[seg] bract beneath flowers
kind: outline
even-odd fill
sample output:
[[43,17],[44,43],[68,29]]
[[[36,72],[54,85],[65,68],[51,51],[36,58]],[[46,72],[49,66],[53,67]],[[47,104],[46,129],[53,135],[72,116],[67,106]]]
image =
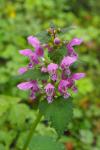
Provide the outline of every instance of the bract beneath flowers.
[[[77,88],[75,84],[76,80],[78,80],[84,77],[85,77],[85,73],[73,73],[71,67],[78,59],[78,54],[75,52],[74,47],[79,45],[82,43],[82,39],[74,38],[70,41],[69,40],[68,44],[58,37],[57,31],[53,32],[53,30],[52,28],[52,32],[48,32],[48,34],[50,37],[50,41],[49,41],[46,43],[41,43],[37,37],[32,36],[32,35],[27,38],[28,42],[32,47],[32,49],[28,49],[20,50],[19,53],[24,56],[27,56],[29,60],[29,62],[27,66],[23,67],[21,67],[18,71],[21,75],[26,73],[29,69],[33,69],[33,70],[35,74],[35,69],[38,68],[42,74],[43,75],[48,74],[48,79],[39,80],[38,77],[34,80],[28,78],[26,82],[23,82],[17,85],[17,87],[21,90],[30,90],[30,97],[33,101],[34,100],[36,99],[36,95],[39,94],[41,97],[41,93],[44,97],[44,100],[47,99],[48,103],[52,103],[56,99],[59,94],[65,99],[69,99],[67,98],[71,96],[69,89],[73,91],[73,92],[77,92],[78,89]],[[57,50],[60,46],[64,46],[66,47],[65,51],[66,54],[58,64],[51,59],[51,57],[49,57],[49,53],[51,53],[54,51],[58,52],[57,51]]]

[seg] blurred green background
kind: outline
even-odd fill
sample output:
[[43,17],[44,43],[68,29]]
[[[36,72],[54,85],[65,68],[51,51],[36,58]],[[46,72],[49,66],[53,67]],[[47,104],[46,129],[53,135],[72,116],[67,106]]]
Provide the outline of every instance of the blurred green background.
[[[61,140],[65,143],[66,150],[100,150],[100,81],[100,62],[99,64],[100,56],[99,46],[100,38],[99,24],[100,26],[99,15],[100,4],[99,0],[34,0],[0,0],[0,150],[21,150],[24,140],[27,135],[27,132],[31,125],[35,117],[36,112],[32,110],[32,104],[27,100],[28,94],[17,89],[16,86],[18,82],[14,77],[17,73],[18,68],[26,65],[27,59],[19,55],[18,51],[21,49],[28,48],[26,37],[30,35],[34,35],[39,32],[48,28],[51,22],[60,27],[67,27],[74,26],[77,28],[69,31],[65,36],[66,39],[69,40],[75,37],[83,38],[84,42],[78,49],[80,59],[79,64],[75,66],[76,71],[82,72],[86,72],[86,78],[78,81],[77,85],[79,88],[78,94],[74,96],[75,109],[74,110],[74,117],[72,123],[68,127],[68,131],[65,132]],[[48,127],[47,122],[39,124],[36,132],[42,135],[57,136],[54,130]]]

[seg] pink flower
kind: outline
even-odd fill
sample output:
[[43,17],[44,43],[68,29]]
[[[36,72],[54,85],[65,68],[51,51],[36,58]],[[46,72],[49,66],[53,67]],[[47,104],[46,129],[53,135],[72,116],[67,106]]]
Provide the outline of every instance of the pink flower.
[[29,49],[23,49],[25,50],[21,50],[18,52],[22,55],[30,57],[33,53],[33,51]]
[[23,74],[28,70],[27,67],[23,67],[18,70],[19,74]]
[[37,81],[35,80],[34,80],[27,82],[23,82],[17,85],[17,87],[21,90],[25,90],[23,91],[27,90],[31,90],[31,93],[30,98],[34,100],[35,98],[35,93],[39,91],[39,87]]
[[76,86],[75,85],[75,80],[74,79],[70,77],[71,78],[67,78],[68,84],[68,88],[71,88],[74,93],[75,91],[75,94],[78,90]]
[[31,93],[30,98],[33,100],[36,98],[35,93],[39,91],[39,87],[37,82],[38,81],[34,80],[32,81],[33,85],[31,89]]
[[21,50],[18,52],[22,55],[26,56],[30,58],[31,63],[36,64],[40,63],[39,62],[38,57],[36,53],[29,49],[24,49],[26,50]]
[[33,46],[34,48],[38,48],[36,47],[40,46],[40,42],[36,37],[30,36],[27,38],[29,44]]
[[68,53],[69,56],[74,56],[78,57],[77,53],[75,52],[73,46],[78,45],[80,45],[81,44],[83,40],[81,39],[76,38],[72,39],[67,45]]
[[59,92],[63,94],[67,92],[66,91],[68,87],[67,88],[68,82],[67,80],[61,80],[58,86],[58,88]]
[[31,54],[33,55],[30,56],[30,60],[33,64],[33,66],[36,64],[40,63],[39,62],[37,54],[35,52]]
[[74,57],[73,57],[68,56],[64,57],[61,63],[61,67],[64,71],[64,69],[68,69],[68,67],[74,63],[77,59],[78,58]]
[[66,92],[66,94],[64,94],[64,99],[67,99],[71,96],[70,93]]
[[42,67],[41,70],[41,72],[46,73],[47,72],[47,68],[46,67]]
[[68,86],[67,84],[68,88],[71,88],[74,84],[75,86],[75,81],[70,77],[69,76],[66,80],[68,81]]
[[54,40],[54,44],[59,45],[60,44],[60,40],[57,36]]
[[36,80],[32,80],[33,86],[32,85],[32,89],[34,92],[38,92],[39,91],[39,87],[37,81]]
[[[60,67],[59,68],[59,64],[56,64],[56,60],[54,61],[50,54],[51,52],[52,54],[54,49],[55,51],[57,47],[64,46],[65,42],[60,40],[57,36],[57,34],[55,34],[55,37],[53,41],[52,42],[52,38],[49,42],[42,44],[41,43],[36,37],[32,36],[32,35],[27,38],[29,44],[33,46],[34,50],[28,49],[20,50],[19,53],[24,56],[27,56],[29,60],[29,64],[25,67],[23,67],[18,70],[19,74],[23,74],[29,69],[34,69],[34,73],[37,73],[37,77],[36,78],[38,79],[42,89],[40,91],[40,88],[36,80],[32,80],[18,84],[17,87],[21,90],[29,90],[30,92],[30,97],[32,100],[36,99],[36,93],[38,92],[39,95],[42,96],[41,94],[46,95],[48,103],[51,103],[55,97],[60,97],[58,96],[60,95],[64,97],[64,99],[67,99],[70,95],[71,94],[67,91],[70,89],[74,92],[77,92],[77,88],[75,84],[76,80],[78,80],[84,77],[86,75],[83,73],[72,73],[70,67],[73,63],[77,61],[78,57],[77,53],[74,50],[74,46],[80,45],[82,43],[82,39],[75,38],[70,41],[66,46],[68,51],[67,56],[63,57],[62,61],[61,59]],[[37,68],[40,69],[40,75],[43,71],[44,75],[46,74],[49,75],[43,78],[38,75]],[[50,34],[50,36],[54,35],[54,30],[52,27],[49,32],[49,30],[48,29],[48,34]],[[44,49],[46,53],[44,57]],[[51,60],[50,64],[47,63]],[[55,93],[55,89],[56,87],[56,91]],[[51,80],[51,83],[47,83],[50,82]],[[55,80],[56,82],[56,83],[54,82]],[[50,60],[49,58],[50,56]],[[59,91],[59,95],[58,94]]]
[[44,87],[46,88],[44,88],[47,95],[48,104],[49,103],[51,103],[53,99],[54,91],[54,86],[50,83],[49,83]]
[[76,86],[73,86],[72,89],[74,93],[77,93],[78,90]]
[[85,73],[76,73],[71,76],[72,77],[67,78],[68,84],[68,88],[70,88],[75,92],[79,91],[78,90],[76,86],[75,85],[75,80],[78,80],[84,77],[85,77]]
[[28,65],[28,69],[32,69],[34,66],[32,61],[30,61],[30,63]]
[[35,93],[36,92],[32,91],[31,90],[30,99],[34,101],[36,98]]
[[36,37],[30,36],[26,39],[28,39],[28,43],[32,45],[35,49],[35,53],[36,53],[38,57],[43,57],[44,52],[43,48],[40,43],[40,42]]
[[58,65],[54,63],[50,63],[47,68],[48,71],[53,81],[56,81],[57,79],[57,73]]
[[35,54],[36,53],[38,57],[43,57],[44,51],[42,47],[43,46],[37,46],[35,50]]
[[17,85],[18,88],[22,90],[28,90],[32,88],[36,93],[39,89],[38,85],[36,80],[31,80],[33,81],[23,82]]
[[58,86],[58,91],[62,94],[65,99],[69,97],[70,95],[67,91],[69,82],[66,80],[61,80]]
[[71,47],[75,46],[76,45],[80,45],[83,41],[84,40],[77,38],[75,38],[71,40],[68,45]]
[[17,87],[21,90],[28,90],[32,88],[33,87],[33,83],[30,81],[28,82],[23,82],[17,85]]
[[76,73],[72,75],[72,79],[74,80],[78,80],[84,77],[85,77],[85,73]]
[[68,66],[65,70],[63,68],[62,72],[62,76],[61,74],[62,79],[66,79],[71,73],[71,71]]

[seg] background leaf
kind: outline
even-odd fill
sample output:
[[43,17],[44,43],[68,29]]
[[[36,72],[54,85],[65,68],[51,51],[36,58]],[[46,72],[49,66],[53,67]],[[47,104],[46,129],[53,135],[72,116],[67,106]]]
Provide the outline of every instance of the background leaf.
[[29,150],[34,150],[32,149],[37,150],[65,150],[64,145],[63,145],[60,143],[56,141],[55,140],[55,139],[50,138],[52,137],[42,136],[34,136],[31,141],[29,146]]

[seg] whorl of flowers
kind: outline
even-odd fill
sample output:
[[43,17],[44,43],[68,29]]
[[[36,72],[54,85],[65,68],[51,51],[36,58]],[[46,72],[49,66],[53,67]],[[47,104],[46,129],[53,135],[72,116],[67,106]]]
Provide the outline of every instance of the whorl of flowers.
[[[58,37],[57,30],[49,28],[51,29],[48,30],[48,34],[50,37],[50,41],[47,43],[41,43],[38,38],[33,36],[29,36],[27,39],[29,44],[33,47],[33,50],[29,49],[20,50],[19,53],[24,56],[28,57],[29,61],[28,65],[25,67],[20,68],[18,72],[22,75],[23,74],[27,72],[28,70],[33,69],[34,73],[36,66],[42,73],[43,74],[48,74],[48,79],[42,80],[41,81],[37,79],[34,80],[28,79],[28,81],[20,83],[17,87],[21,90],[30,90],[30,98],[35,101],[37,93],[38,94],[41,95],[41,94],[47,99],[48,103],[51,103],[54,99],[55,101],[58,96],[63,96],[64,99],[66,99],[71,96],[70,89],[74,92],[77,92],[77,88],[75,84],[75,81],[80,79],[84,77],[86,75],[83,73],[73,73],[71,69],[71,67],[78,59],[78,54],[75,52],[74,47],[74,46],[79,45],[82,43],[82,39],[77,38],[73,38],[70,42],[66,42],[62,40]],[[51,59],[51,57],[49,57],[49,53],[52,53],[59,48],[61,47],[64,46],[66,50],[66,55],[62,57],[62,59],[58,64]]]

